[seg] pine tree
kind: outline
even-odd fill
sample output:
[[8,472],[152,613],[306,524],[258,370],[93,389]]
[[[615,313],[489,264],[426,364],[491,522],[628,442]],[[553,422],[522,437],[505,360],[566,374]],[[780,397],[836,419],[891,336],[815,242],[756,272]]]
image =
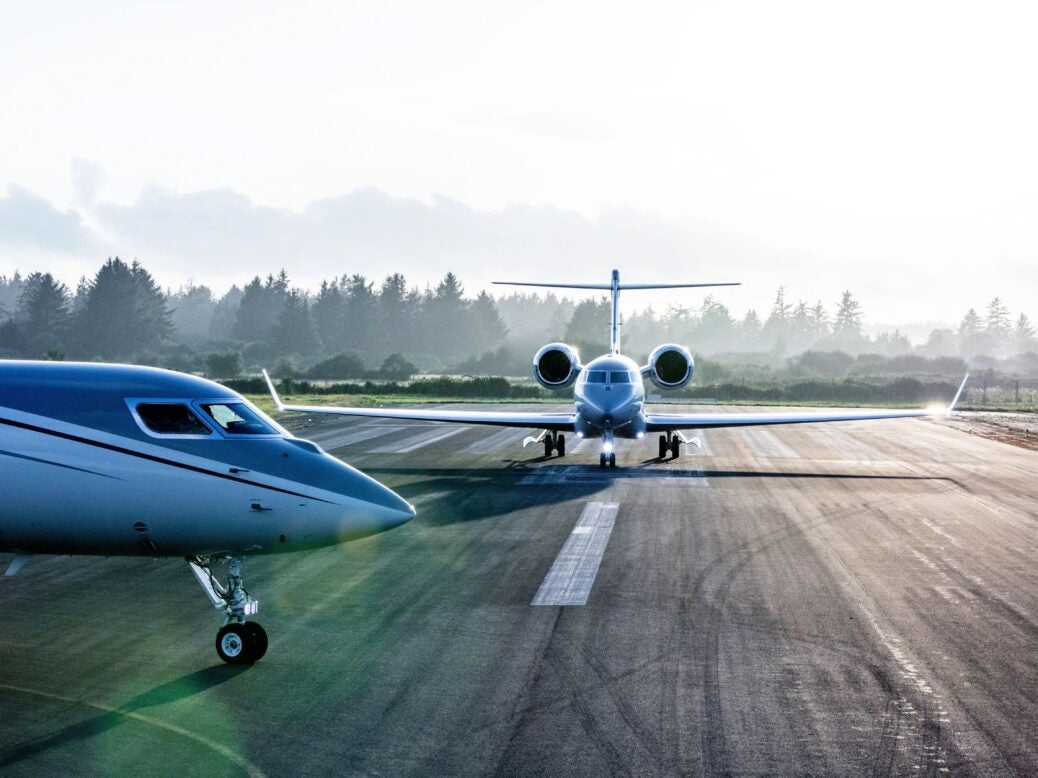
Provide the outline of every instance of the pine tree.
[[310,315],[310,308],[305,294],[300,290],[291,290],[286,294],[283,307],[274,329],[272,344],[280,355],[296,354],[306,356],[316,352],[317,341]]
[[999,297],[994,297],[988,305],[986,323],[986,330],[989,335],[996,339],[1003,339],[1007,337],[1010,331],[1011,324],[1008,310]]
[[28,276],[20,295],[16,319],[23,330],[23,346],[25,357],[40,358],[49,354],[65,353],[67,345],[67,338],[70,321],[70,306],[68,288],[56,281],[50,273],[35,272]]
[[345,303],[342,291],[336,279],[329,281],[323,280],[316,296],[311,306],[311,316],[316,334],[324,354],[332,354],[340,347],[345,313]]
[[508,332],[492,297],[485,291],[481,291],[471,304],[469,325],[470,341],[469,351],[473,354],[480,354],[488,350],[500,348],[503,344]]
[[836,313],[833,328],[834,337],[847,341],[859,340],[863,338],[862,327],[863,313],[860,305],[853,297],[851,292],[847,290],[843,294]]
[[234,338],[234,332],[240,306],[244,291],[234,284],[216,303],[210,320],[209,333],[210,338],[217,340],[229,340]]
[[1022,312],[1018,317],[1013,334],[1013,342],[1017,353],[1026,353],[1035,350],[1038,346],[1035,340],[1035,329],[1031,324],[1028,317]]
[[209,338],[212,320],[216,307],[216,301],[209,287],[190,282],[174,293],[168,294],[167,299],[173,326],[179,340],[197,345]]
[[144,352],[156,351],[172,333],[172,326],[164,295],[149,273],[136,261],[128,265],[116,256],[106,261],[99,270],[85,292],[85,300],[74,322],[76,347],[79,353],[85,356],[100,356],[106,359],[125,358]]

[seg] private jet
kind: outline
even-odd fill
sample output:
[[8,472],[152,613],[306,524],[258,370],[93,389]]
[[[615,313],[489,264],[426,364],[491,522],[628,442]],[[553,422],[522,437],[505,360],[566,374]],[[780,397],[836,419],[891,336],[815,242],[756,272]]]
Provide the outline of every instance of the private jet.
[[577,349],[563,342],[544,345],[533,357],[533,376],[543,386],[550,389],[574,388],[574,411],[563,413],[499,412],[306,406],[283,403],[266,371],[262,372],[278,410],[317,414],[332,414],[423,421],[528,428],[541,431],[537,437],[528,437],[523,443],[543,443],[545,457],[566,455],[566,432],[581,438],[601,439],[599,467],[616,467],[615,438],[640,439],[651,433],[659,433],[659,458],[680,456],[681,445],[700,441],[686,438],[681,431],[735,427],[906,418],[951,414],[965,386],[968,374],[948,407],[919,409],[770,413],[661,413],[645,410],[644,378],[663,391],[683,388],[693,379],[694,361],[688,348],[674,343],[657,346],[643,367],[620,353],[618,326],[619,291],[734,286],[739,282],[680,284],[621,284],[619,271],[613,269],[610,284],[570,284],[503,281],[493,283],[515,286],[609,291],[611,298],[610,352],[582,365]]
[[[238,394],[215,382],[173,371],[125,365],[0,360],[0,551],[16,554],[5,574],[13,575],[35,554],[183,557],[223,619],[215,640],[219,658],[231,664],[255,662],[266,653],[267,632],[253,619],[259,604],[242,585],[244,556],[310,550],[384,532],[412,519],[414,508],[388,488],[328,454],[312,442],[296,438]],[[217,563],[228,563],[226,585],[213,572]]]

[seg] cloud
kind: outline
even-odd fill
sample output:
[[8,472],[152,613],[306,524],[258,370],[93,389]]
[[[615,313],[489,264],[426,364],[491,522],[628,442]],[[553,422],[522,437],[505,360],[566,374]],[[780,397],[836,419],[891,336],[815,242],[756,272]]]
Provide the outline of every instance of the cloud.
[[60,211],[47,200],[15,185],[9,185],[5,196],[0,197],[0,245],[32,249],[44,252],[67,253],[87,252],[96,249],[96,236],[84,223],[81,215],[75,210]]
[[[420,282],[433,281],[452,269],[474,290],[499,277],[537,274],[547,280],[594,280],[615,265],[658,278],[673,277],[677,266],[682,276],[700,280],[708,267],[723,261],[727,272],[753,265],[762,250],[707,223],[682,229],[635,211],[619,209],[605,212],[596,219],[551,207],[515,206],[496,212],[477,209],[440,195],[428,201],[394,197],[374,188],[359,189],[343,195],[317,200],[299,212],[261,206],[231,188],[181,194],[153,186],[130,205],[99,204],[92,213],[106,232],[123,238],[122,254],[144,257],[160,255],[171,259],[185,275],[217,274],[237,280],[285,267],[296,282],[313,288],[320,279],[358,271],[377,280],[390,271],[400,271]],[[598,269],[594,278],[586,278],[589,266]]]
[[95,163],[81,159],[74,159],[70,166],[73,183],[78,201],[85,205],[93,204],[104,178],[103,169]]

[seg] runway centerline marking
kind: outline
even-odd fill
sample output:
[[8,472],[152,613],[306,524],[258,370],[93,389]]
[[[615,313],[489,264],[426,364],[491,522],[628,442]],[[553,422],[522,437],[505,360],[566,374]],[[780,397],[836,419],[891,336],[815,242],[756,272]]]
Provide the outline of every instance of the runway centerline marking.
[[585,507],[578,521],[531,602],[531,606],[585,606],[614,525],[619,503],[590,502]]

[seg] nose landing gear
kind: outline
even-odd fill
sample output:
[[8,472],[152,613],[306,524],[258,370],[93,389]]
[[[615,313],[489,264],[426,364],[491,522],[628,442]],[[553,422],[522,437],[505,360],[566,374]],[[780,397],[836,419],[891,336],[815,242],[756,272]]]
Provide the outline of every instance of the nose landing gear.
[[226,587],[214,577],[211,567],[213,561],[204,557],[189,557],[188,561],[192,571],[214,606],[224,611],[224,624],[217,633],[215,644],[217,653],[222,660],[230,664],[252,663],[263,657],[267,650],[268,640],[265,630],[257,623],[245,619],[258,611],[258,601],[251,597],[242,585],[241,571],[243,563],[243,557],[230,557]]
[[600,455],[600,467],[604,468],[607,466],[615,468],[616,464],[616,457],[615,453],[608,453],[602,452]]

